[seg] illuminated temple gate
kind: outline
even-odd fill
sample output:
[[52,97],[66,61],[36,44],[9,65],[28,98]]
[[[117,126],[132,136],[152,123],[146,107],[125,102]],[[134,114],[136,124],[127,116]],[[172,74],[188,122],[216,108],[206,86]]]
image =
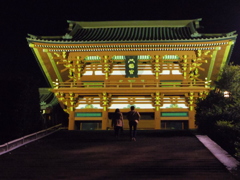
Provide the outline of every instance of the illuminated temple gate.
[[195,112],[194,108],[196,99],[204,97],[209,91],[214,81],[218,78],[220,69],[228,62],[237,36],[234,32],[218,34],[202,34],[197,31],[200,19],[194,20],[160,21],[122,21],[88,22],[69,21],[69,32],[63,36],[37,36],[31,35],[27,38],[29,45],[33,52],[51,87],[50,90],[54,93],[62,107],[69,115],[68,130],[92,128],[105,130],[111,126],[110,117],[117,107],[124,113],[128,112],[131,105],[135,106],[142,116],[139,129],[167,129],[171,128],[182,129],[195,129]]

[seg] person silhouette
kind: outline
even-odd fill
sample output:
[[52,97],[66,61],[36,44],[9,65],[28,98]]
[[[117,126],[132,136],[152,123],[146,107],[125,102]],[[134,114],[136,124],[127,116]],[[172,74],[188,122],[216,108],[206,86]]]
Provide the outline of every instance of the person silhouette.
[[136,141],[136,137],[137,125],[139,121],[141,116],[140,116],[139,112],[136,111],[134,106],[132,106],[131,105],[130,110],[127,114],[127,118],[129,122],[130,137],[132,141]]
[[114,133],[115,137],[119,138],[120,132],[122,130],[123,126],[123,116],[119,109],[116,109],[114,114],[113,115],[112,122],[114,129]]

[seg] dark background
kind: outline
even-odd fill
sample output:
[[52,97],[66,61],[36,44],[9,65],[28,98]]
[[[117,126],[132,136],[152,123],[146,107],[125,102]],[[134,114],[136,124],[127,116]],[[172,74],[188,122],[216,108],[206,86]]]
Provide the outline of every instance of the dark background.
[[[40,35],[64,35],[67,31],[68,25],[67,20],[84,21],[126,20],[170,20],[193,19],[203,18],[200,24],[203,27],[198,32],[213,33],[222,33],[235,31],[240,32],[240,0],[229,0],[227,1],[213,0],[145,0],[147,1],[137,0],[68,0],[64,1],[58,0],[2,0],[0,5],[1,31],[0,35],[1,39],[0,48],[0,53],[1,61],[0,70],[1,76],[16,75],[23,73],[27,74],[40,81],[39,87],[47,86],[43,75],[30,49],[26,40],[27,34]],[[240,65],[240,43],[238,38],[230,61]]]

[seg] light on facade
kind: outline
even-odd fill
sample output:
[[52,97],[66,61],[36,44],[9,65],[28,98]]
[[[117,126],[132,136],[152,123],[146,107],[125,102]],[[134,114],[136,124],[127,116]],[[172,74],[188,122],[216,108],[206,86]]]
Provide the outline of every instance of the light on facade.
[[229,92],[228,91],[224,91],[224,97],[229,97]]

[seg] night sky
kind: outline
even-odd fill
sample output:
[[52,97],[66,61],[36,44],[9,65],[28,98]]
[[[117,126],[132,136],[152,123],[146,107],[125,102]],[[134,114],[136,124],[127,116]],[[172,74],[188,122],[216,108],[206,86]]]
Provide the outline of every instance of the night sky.
[[[240,35],[240,0],[171,0],[121,0],[60,0],[2,0],[0,6],[1,28],[1,35],[0,51],[1,63],[0,70],[1,76],[5,76],[9,73],[13,73],[24,72],[42,80],[40,86],[46,86],[42,73],[30,49],[26,40],[27,34],[40,35],[64,35],[67,31],[68,25],[67,20],[84,21],[127,20],[170,20],[193,19],[203,18],[200,24],[203,28],[198,32],[215,33],[222,33],[236,31]],[[240,65],[240,40],[238,37],[231,59],[231,61]]]

